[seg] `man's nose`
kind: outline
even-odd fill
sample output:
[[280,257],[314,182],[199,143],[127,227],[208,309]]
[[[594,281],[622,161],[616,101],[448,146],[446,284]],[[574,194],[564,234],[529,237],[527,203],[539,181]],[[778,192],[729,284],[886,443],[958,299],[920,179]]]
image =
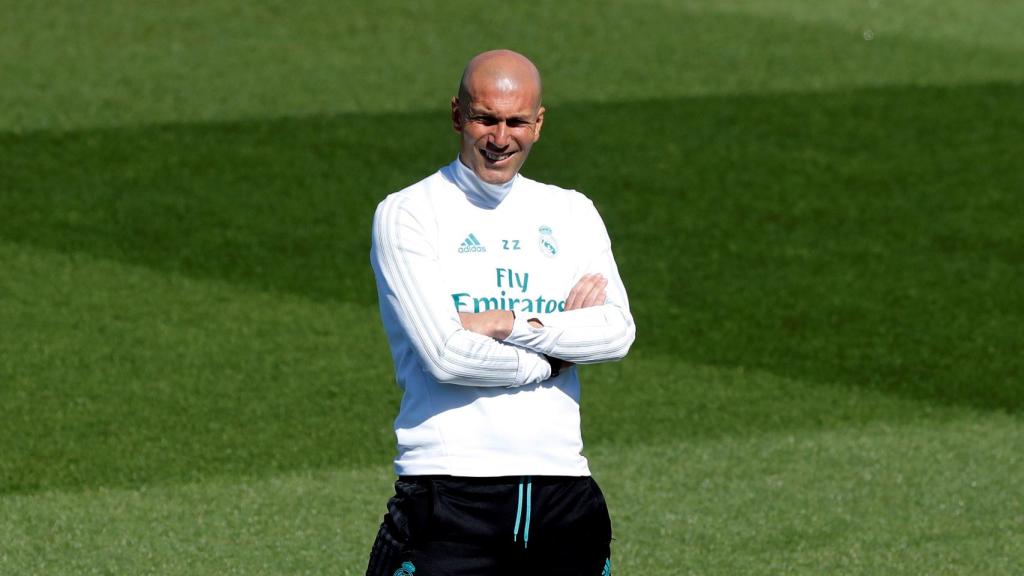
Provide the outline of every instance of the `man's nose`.
[[492,134],[492,144],[497,147],[502,148],[506,147],[509,143],[507,124],[504,122],[498,122],[494,127]]

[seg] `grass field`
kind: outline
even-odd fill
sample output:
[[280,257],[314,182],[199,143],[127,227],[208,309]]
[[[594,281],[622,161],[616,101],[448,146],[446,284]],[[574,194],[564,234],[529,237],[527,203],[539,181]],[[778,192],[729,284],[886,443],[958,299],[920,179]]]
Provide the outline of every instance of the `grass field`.
[[595,200],[608,225],[639,330],[628,360],[582,370],[584,434],[592,469],[608,495],[615,526],[615,574],[1024,574],[1024,51],[1024,3],[944,0],[582,1],[505,3],[486,9],[470,2],[174,2],[0,2],[0,377],[0,574],[361,574],[392,483],[392,422],[398,402],[368,261],[370,219],[377,201],[454,158],[456,142],[444,112],[466,59],[477,51],[503,45],[531,55],[545,74],[548,122],[524,172],[534,178],[580,189]]

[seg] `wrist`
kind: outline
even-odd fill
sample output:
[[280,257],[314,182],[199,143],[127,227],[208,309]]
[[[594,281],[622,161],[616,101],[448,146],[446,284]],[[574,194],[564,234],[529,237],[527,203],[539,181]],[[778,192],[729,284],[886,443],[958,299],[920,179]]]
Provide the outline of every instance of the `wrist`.
[[515,311],[509,310],[509,311],[505,311],[497,316],[494,329],[493,328],[492,337],[498,340],[506,340],[513,332],[516,319]]
[[560,375],[562,364],[562,360],[549,356],[545,354],[544,357],[550,365],[551,369],[551,373],[549,378],[554,378]]

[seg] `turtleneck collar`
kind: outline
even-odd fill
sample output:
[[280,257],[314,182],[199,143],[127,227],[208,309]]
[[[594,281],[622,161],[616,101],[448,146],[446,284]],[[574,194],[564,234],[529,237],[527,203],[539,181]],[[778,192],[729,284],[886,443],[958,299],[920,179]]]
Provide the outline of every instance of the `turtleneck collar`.
[[442,169],[443,174],[463,192],[471,203],[479,207],[490,209],[497,207],[504,199],[511,190],[517,178],[518,174],[507,182],[500,184],[491,184],[483,181],[457,157],[453,162]]

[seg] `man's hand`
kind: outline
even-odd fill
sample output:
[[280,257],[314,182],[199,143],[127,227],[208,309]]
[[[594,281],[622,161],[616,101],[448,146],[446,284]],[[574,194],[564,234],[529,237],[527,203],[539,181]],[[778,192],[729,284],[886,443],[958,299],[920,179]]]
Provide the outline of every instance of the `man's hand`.
[[511,311],[501,310],[492,310],[479,313],[459,312],[461,322],[464,328],[470,331],[499,340],[503,340],[511,334],[515,317]]
[[604,304],[607,295],[606,290],[608,280],[598,273],[593,274],[585,274],[572,289],[567,297],[565,311],[590,307]]
[[[600,273],[585,274],[572,289],[567,297],[565,311],[585,308],[604,304],[606,300],[606,289],[608,282]],[[571,362],[556,358],[549,357],[549,361],[556,372],[567,369],[575,364]]]

